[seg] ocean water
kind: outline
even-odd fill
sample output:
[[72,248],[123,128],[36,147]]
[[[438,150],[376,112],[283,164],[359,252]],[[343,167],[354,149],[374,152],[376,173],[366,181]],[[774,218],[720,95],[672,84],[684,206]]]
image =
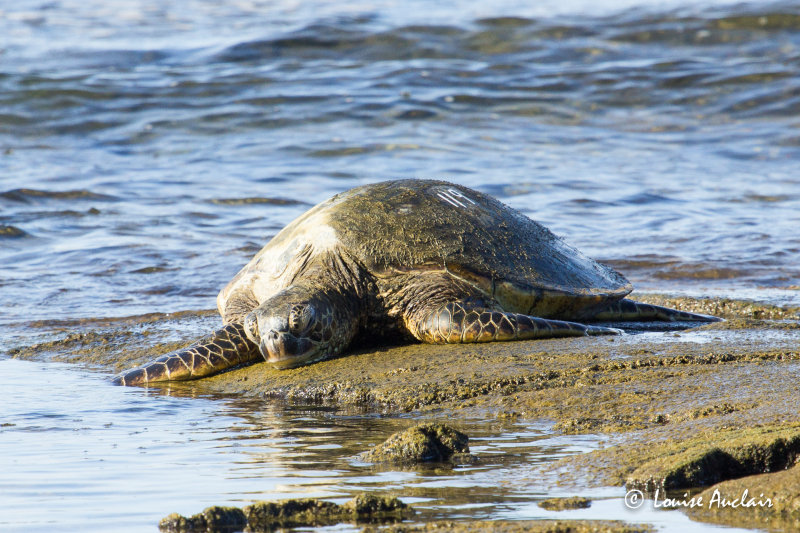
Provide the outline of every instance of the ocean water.
[[160,2],[18,2],[3,8],[0,20],[0,243],[0,324],[39,319],[108,316],[214,307],[214,295],[273,234],[308,207],[342,190],[369,182],[402,177],[445,178],[492,194],[546,225],[591,256],[614,264],[641,289],[738,295],[797,305],[800,257],[800,10],[795,3],[695,3],[599,2],[558,2],[525,9],[510,3],[480,9],[455,2],[445,6],[387,1],[373,5],[326,2],[195,2],[167,8]]
[[[71,407],[102,402],[88,426],[140,424],[136,409],[165,409],[164,418],[199,412],[224,434],[229,430],[223,399],[156,399],[143,393],[110,393],[93,374],[59,367],[15,367],[4,352],[35,337],[37,323],[214,308],[216,293],[267,240],[300,213],[337,192],[374,181],[409,177],[447,179],[492,194],[542,223],[591,256],[617,267],[642,291],[752,299],[782,305],[800,305],[800,6],[795,2],[580,0],[478,3],[381,0],[367,3],[293,0],[217,2],[24,0],[0,5],[0,415],[13,426],[0,426],[0,456],[18,466],[0,472],[0,507],[48,506],[51,480],[59,480],[82,501],[117,489],[119,498],[97,511],[111,520],[126,516],[122,502],[143,497],[120,483],[69,486],[70,473],[85,457],[68,445],[75,463],[54,461],[52,478],[43,463],[33,472],[18,465],[41,459],[34,445],[21,456],[16,451],[53,435],[80,435],[86,417]],[[240,479],[233,500],[276,494],[302,477],[302,469],[289,469],[255,487]],[[53,373],[73,372],[75,401],[60,400],[46,393]],[[47,523],[5,522],[24,530],[83,519],[68,507],[54,507]],[[31,391],[22,410],[9,400],[19,377]],[[131,431],[127,458],[149,438]],[[349,482],[337,477],[327,495],[341,495]],[[194,502],[220,502],[219,494],[190,495]],[[221,462],[239,460],[234,455],[209,459],[213,473]],[[169,509],[192,513],[203,506],[180,508],[180,498]],[[175,457],[190,453],[193,445],[182,442]],[[55,420],[48,414],[55,404],[64,409]],[[102,411],[103,394],[117,403]],[[25,494],[9,501],[6,493]]]

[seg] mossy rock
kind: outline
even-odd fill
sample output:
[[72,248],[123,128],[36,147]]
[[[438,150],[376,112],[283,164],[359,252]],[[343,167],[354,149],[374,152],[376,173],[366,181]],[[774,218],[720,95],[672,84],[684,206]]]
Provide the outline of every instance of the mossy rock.
[[800,466],[795,466],[785,471],[750,476],[717,484],[696,495],[695,498],[702,498],[702,505],[686,510],[690,517],[696,520],[738,527],[757,528],[785,531],[800,531]]
[[175,513],[169,515],[160,521],[159,528],[170,533],[212,532],[227,532],[240,531],[246,527],[251,531],[270,531],[278,527],[302,527],[331,525],[343,522],[364,522],[394,520],[413,514],[412,510],[396,497],[362,494],[355,497],[343,505],[316,499],[294,499],[275,502],[257,502],[242,508],[212,506],[200,513],[187,518]]
[[546,510],[557,511],[570,510],[588,508],[591,506],[591,500],[583,497],[573,496],[574,497],[558,498],[551,498],[539,501],[538,506]]
[[343,505],[342,507],[347,513],[355,515],[357,517],[375,517],[398,513],[404,513],[409,510],[407,505],[397,498],[389,496],[380,496],[370,493],[358,495]]
[[316,526],[346,522],[369,521],[397,517],[409,514],[410,508],[396,497],[379,496],[372,494],[361,494],[342,505],[314,499],[287,500],[282,502],[259,502],[243,508],[247,519],[248,527],[253,530],[268,529],[277,525],[284,526]]
[[278,502],[258,502],[247,506],[243,509],[249,528],[257,530],[269,528],[276,525],[286,526],[299,525],[314,526],[335,523],[340,521],[339,519],[343,513],[342,506],[330,502],[313,499],[295,499]]
[[673,443],[651,449],[657,456],[638,467],[625,482],[627,489],[637,489],[652,493],[657,489],[666,490],[707,486],[727,480],[760,473],[780,471],[794,464],[800,454],[800,427],[776,428],[765,427],[723,432],[710,436],[706,435],[681,443]]
[[465,454],[469,453],[468,436],[446,425],[435,423],[427,423],[412,427],[392,435],[383,443],[370,450],[361,454],[363,460],[368,462],[387,463],[418,463],[447,461],[457,454]]
[[227,532],[240,531],[246,526],[247,522],[245,515],[241,509],[233,507],[212,506],[207,508],[202,512],[187,518],[175,513],[169,515],[160,521],[159,527],[162,531],[178,533],[203,532],[211,531],[216,532]]

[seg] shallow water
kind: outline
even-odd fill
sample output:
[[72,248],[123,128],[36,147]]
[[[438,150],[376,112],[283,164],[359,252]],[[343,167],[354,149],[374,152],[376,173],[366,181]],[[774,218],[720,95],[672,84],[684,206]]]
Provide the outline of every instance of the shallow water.
[[[433,4],[428,1],[351,3],[308,1],[185,2],[171,7],[151,0],[114,2],[21,0],[0,10],[0,405],[0,457],[4,457],[0,523],[6,530],[105,529],[109,522],[139,530],[172,510],[192,514],[208,504],[304,495],[343,498],[374,483],[369,471],[347,459],[360,445],[377,442],[407,421],[224,399],[171,397],[107,387],[103,376],[54,365],[3,360],[5,349],[33,342],[44,334],[35,321],[70,320],[81,331],[80,319],[213,308],[217,292],[277,230],[310,206],[342,190],[365,183],[398,177],[444,178],[490,193],[550,227],[589,255],[615,265],[641,289],[684,294],[743,297],[782,305],[800,305],[800,118],[800,11],[794,2],[670,1],[543,1],[524,7],[515,2]],[[416,473],[381,473],[378,484],[408,490],[406,501],[420,501],[431,516],[542,517],[530,501],[550,489],[525,478],[520,494],[498,489],[494,470],[465,468],[435,479]],[[545,428],[491,427],[488,421],[463,422],[478,435],[476,450],[487,455],[499,450],[480,436],[505,434],[517,448],[500,474],[525,476],[525,464],[591,448],[592,443],[550,436]],[[457,497],[439,497],[441,487],[487,488],[473,508]]]
[[[253,501],[303,497],[325,498],[340,503],[365,490],[394,493],[418,510],[414,522],[440,518],[457,519],[624,518],[694,531],[721,529],[693,523],[676,511],[666,512],[644,508],[632,513],[622,508],[622,488],[597,489],[583,493],[596,500],[588,510],[555,513],[538,508],[536,501],[554,495],[570,496],[536,471],[537,464],[597,448],[599,439],[591,436],[553,436],[546,426],[470,419],[448,421],[471,434],[470,451],[481,459],[479,463],[451,468],[385,469],[360,462],[356,455],[415,422],[407,418],[387,418],[365,413],[347,413],[317,406],[291,406],[236,398],[176,397],[145,390],[110,386],[103,376],[82,371],[71,365],[0,359],[4,395],[3,414],[0,423],[0,457],[4,457],[0,486],[0,528],[4,531],[156,531],[159,519],[174,511],[188,516],[216,503],[243,506]],[[336,530],[361,530],[355,526],[336,526]]]

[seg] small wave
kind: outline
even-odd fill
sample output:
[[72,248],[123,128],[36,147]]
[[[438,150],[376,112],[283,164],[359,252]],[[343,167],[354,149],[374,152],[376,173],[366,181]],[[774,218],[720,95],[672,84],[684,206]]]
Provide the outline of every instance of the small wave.
[[250,41],[236,44],[219,53],[216,59],[228,62],[250,62],[269,58],[290,56],[305,57],[320,57],[330,55],[332,52],[338,54],[346,50],[361,47],[365,44],[365,35],[360,32],[324,25],[315,24],[279,38]]
[[148,266],[150,267],[145,267],[133,270],[128,273],[135,274],[149,274],[165,272],[177,270],[176,268],[169,268],[161,266]]
[[437,116],[435,112],[423,109],[410,109],[401,112],[396,115],[396,119],[407,120],[416,120],[433,118]]
[[627,259],[612,259],[603,261],[628,276],[669,281],[703,281],[749,279],[754,272],[750,269],[739,268],[735,265],[727,266],[723,264],[714,264],[706,262],[688,263],[674,257],[654,255],[642,255]]
[[724,17],[714,21],[714,25],[720,29],[731,30],[737,29],[744,30],[796,30],[800,29],[800,14],[786,13],[765,13],[763,14],[756,14]]
[[372,144],[361,146],[347,146],[339,148],[321,149],[313,150],[308,152],[309,157],[334,157],[360,155],[378,152],[402,150],[419,150],[423,147],[417,144],[395,143],[389,143],[387,144]]
[[642,192],[624,198],[619,201],[623,204],[642,205],[657,204],[678,202],[678,200],[658,194],[646,192]]
[[682,265],[678,267],[667,270],[653,273],[653,277],[664,280],[678,280],[682,279],[701,280],[728,280],[748,277],[752,272],[740,269],[722,267],[718,267],[711,265],[701,265]]
[[377,60],[407,60],[421,58],[448,58],[462,56],[468,49],[461,45],[461,38],[468,37],[473,34],[465,29],[446,26],[406,26],[375,33],[369,33],[358,28],[354,29],[327,25],[315,24],[289,34],[275,38],[238,43],[217,54],[216,60],[235,63],[246,62],[256,62],[278,58],[315,59],[331,59],[340,60],[350,58]]
[[276,197],[248,197],[246,198],[232,198],[212,199],[208,201],[211,203],[217,205],[235,206],[257,204],[265,204],[277,206],[310,205],[308,203],[301,201],[292,199]]
[[116,197],[104,194],[96,193],[86,190],[52,191],[21,188],[7,191],[0,194],[0,198],[17,202],[26,203],[32,203],[37,201],[54,199],[55,200],[83,200],[106,201],[117,201]]
[[478,19],[476,22],[480,25],[497,28],[512,28],[529,26],[534,23],[532,20],[521,17],[505,16],[507,17],[493,17]]

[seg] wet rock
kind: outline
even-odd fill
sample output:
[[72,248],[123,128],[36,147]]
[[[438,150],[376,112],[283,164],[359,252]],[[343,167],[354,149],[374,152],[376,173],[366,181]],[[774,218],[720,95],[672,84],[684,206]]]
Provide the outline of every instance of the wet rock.
[[367,494],[360,494],[344,504],[343,509],[348,513],[360,518],[368,518],[379,517],[399,513],[403,513],[411,509],[396,497],[374,495],[367,492]]
[[[723,481],[714,471],[724,472],[724,477],[753,473],[760,465],[769,470],[789,462],[800,426],[798,417],[800,356],[798,309],[776,307],[735,300],[674,298],[636,294],[636,300],[726,317],[727,321],[676,333],[555,339],[472,345],[411,345],[357,349],[345,356],[290,370],[277,370],[265,364],[256,364],[197,381],[162,385],[166,394],[228,394],[246,398],[274,398],[335,404],[344,408],[352,406],[389,415],[412,411],[444,417],[489,417],[552,421],[565,433],[615,433],[601,449],[542,465],[542,474],[577,491],[587,486],[622,485],[628,480],[651,487]],[[49,320],[25,324],[25,345],[7,348],[4,354],[27,359],[68,361],[108,369],[109,375],[141,363],[201,336],[219,325],[215,311],[107,319],[92,319],[77,321]]]
[[657,457],[642,464],[628,477],[625,487],[650,492],[660,489],[664,490],[707,486],[718,482],[759,473],[780,471],[794,464],[800,454],[800,427],[774,428],[757,428],[720,432],[710,435],[703,435],[685,442],[663,444]]
[[686,510],[692,519],[739,527],[756,528],[785,531],[800,531],[800,465],[781,472],[756,475],[723,482],[709,488],[694,497],[702,499],[702,505]]
[[689,312],[712,315],[728,319],[742,318],[763,319],[795,319],[800,317],[800,308],[787,308],[744,300],[737,300],[725,298],[719,298],[699,299],[683,297],[673,297],[655,294],[636,294],[635,300],[646,303],[674,308]]
[[551,498],[539,501],[538,506],[546,510],[555,511],[571,510],[591,507],[591,500],[578,496],[572,496],[574,497],[558,498]]
[[449,460],[457,454],[467,454],[469,451],[467,435],[445,425],[434,423],[428,423],[412,427],[392,435],[383,443],[368,451],[361,454],[363,460],[369,462],[413,463],[438,462]]
[[210,507],[200,513],[187,518],[175,513],[169,515],[160,521],[159,528],[163,531],[174,533],[211,532],[224,533],[243,530],[246,526],[248,531],[271,531],[279,527],[307,527],[331,525],[343,522],[367,522],[396,520],[414,513],[410,508],[396,497],[380,496],[372,494],[363,494],[355,497],[343,505],[315,499],[294,499],[276,502],[258,502],[247,506],[243,509],[231,507]]
[[297,526],[302,525],[315,526],[340,522],[344,513],[342,507],[334,503],[313,499],[294,499],[278,502],[257,502],[244,508],[244,513],[247,519],[248,528],[256,530],[265,530],[276,525],[285,526]]
[[158,528],[163,531],[172,533],[209,532],[217,532],[224,533],[242,530],[247,523],[245,515],[241,509],[230,507],[212,506],[197,514],[187,518],[175,513],[169,515],[161,520]]
[[287,500],[280,502],[259,502],[243,508],[247,520],[248,528],[253,531],[268,530],[275,527],[317,526],[342,522],[364,522],[394,520],[413,514],[413,510],[396,497],[361,494],[342,505],[314,499]]
[[399,525],[377,530],[366,528],[363,533],[370,533],[380,531],[380,533],[470,533],[476,531],[492,533],[653,533],[657,530],[651,526],[642,524],[629,524],[618,521],[493,521],[433,522],[422,525],[414,526]]

